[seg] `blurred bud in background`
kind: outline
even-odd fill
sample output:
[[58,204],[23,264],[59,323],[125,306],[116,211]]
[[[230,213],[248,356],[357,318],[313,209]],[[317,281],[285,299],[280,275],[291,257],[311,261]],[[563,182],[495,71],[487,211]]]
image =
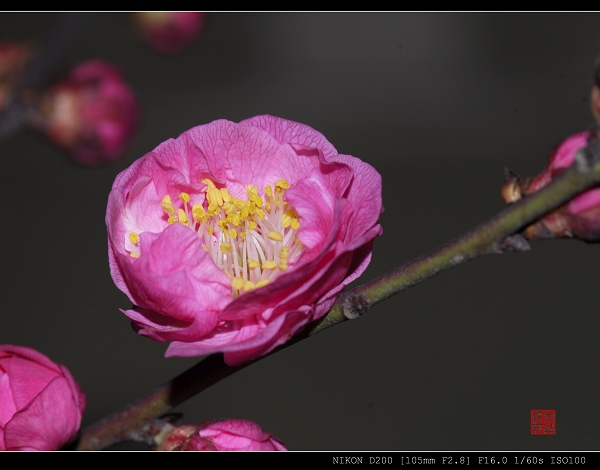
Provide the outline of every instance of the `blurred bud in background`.
[[26,64],[31,57],[33,52],[33,46],[29,43],[20,43],[8,41],[0,41],[0,113],[5,108],[12,95],[14,86],[21,76]]
[[131,142],[138,125],[139,113],[137,101],[132,90],[118,69],[110,64],[101,60],[91,60],[78,65],[65,77],[40,96],[32,121],[32,125],[42,131],[50,141],[64,149],[74,162],[87,166],[94,166],[109,163],[121,156]]
[[136,25],[145,41],[157,50],[163,53],[175,53],[179,52],[191,44],[196,38],[204,26],[206,13],[200,12],[136,12],[134,15]]

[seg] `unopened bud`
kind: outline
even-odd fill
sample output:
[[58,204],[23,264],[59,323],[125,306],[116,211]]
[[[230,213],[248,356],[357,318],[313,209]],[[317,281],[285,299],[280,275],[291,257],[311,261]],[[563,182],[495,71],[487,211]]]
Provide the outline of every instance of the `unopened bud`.
[[157,450],[206,451],[283,451],[287,450],[283,444],[268,433],[255,423],[247,420],[225,420],[214,422],[205,422],[198,425],[186,425],[175,427],[155,438],[158,445]]
[[522,183],[519,177],[515,173],[510,170],[505,168],[504,175],[504,181],[503,185],[501,189],[501,193],[502,197],[506,204],[511,204],[522,198]]
[[206,13],[198,12],[174,12],[162,11],[160,12],[138,12],[134,13],[135,22],[143,37],[149,44],[157,50],[164,53],[174,53],[179,52],[191,44],[196,38],[204,26],[205,18]]
[[[600,242],[600,188],[593,188],[582,193],[526,229],[525,236],[530,239],[561,238],[577,238],[589,242]],[[589,130],[571,136],[555,148],[550,154],[546,168],[536,177],[522,184],[523,195],[528,195],[538,191],[549,183],[565,169],[574,163],[577,152],[586,146],[589,135]]]
[[26,64],[32,55],[32,46],[28,43],[19,43],[7,41],[0,41],[0,113],[11,99],[16,82],[21,78]]
[[0,451],[33,450],[46,451],[59,449],[70,441],[79,430],[86,403],[85,394],[66,367],[52,361],[48,357],[37,351],[27,347],[4,344],[0,344]]
[[46,134],[49,140],[66,150],[75,162],[88,166],[93,166],[111,162],[120,156],[131,142],[139,120],[138,105],[130,86],[126,83],[118,69],[101,60],[90,60],[76,67],[62,80],[53,86],[41,97],[38,109],[32,120],[32,124]]

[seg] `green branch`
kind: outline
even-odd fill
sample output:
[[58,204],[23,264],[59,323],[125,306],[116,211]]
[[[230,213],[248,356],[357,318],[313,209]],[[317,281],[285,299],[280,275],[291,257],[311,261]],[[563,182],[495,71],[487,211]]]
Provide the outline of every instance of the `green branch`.
[[[370,282],[341,295],[327,314],[289,342],[275,350],[271,354],[339,323],[360,316],[372,306],[438,273],[482,255],[515,251],[525,251],[529,249],[528,243],[518,232],[590,187],[600,184],[600,149],[595,130],[592,139],[585,149],[577,154],[575,164],[543,189],[513,204],[486,222],[453,241]],[[78,441],[73,447],[77,450],[97,450],[125,440],[150,441],[149,423],[210,386],[261,359],[257,359],[237,367],[227,367],[220,353],[208,357],[145,397],[110,416],[83,430]]]
[[597,141],[578,154],[575,164],[541,190],[513,204],[489,220],[463,235],[445,244],[433,251],[340,296],[330,311],[311,328],[310,336],[343,321],[358,317],[372,306],[400,292],[441,272],[482,255],[503,253],[510,251],[527,251],[529,247],[527,241],[517,234],[523,229],[565,203],[583,191],[600,183],[600,158],[594,155],[600,155],[600,151],[591,152],[590,147],[596,147]]

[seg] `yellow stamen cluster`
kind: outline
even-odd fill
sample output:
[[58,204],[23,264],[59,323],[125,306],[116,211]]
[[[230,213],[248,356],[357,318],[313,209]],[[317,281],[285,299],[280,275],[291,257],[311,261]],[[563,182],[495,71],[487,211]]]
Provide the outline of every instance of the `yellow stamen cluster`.
[[[183,192],[178,195],[178,202],[174,204],[169,194],[164,196],[161,205],[169,225],[178,222],[193,229],[202,241],[203,248],[211,255],[214,261],[230,278],[234,297],[254,289],[265,286],[293,264],[304,249],[295,235],[300,225],[300,219],[297,213],[284,198],[284,193],[290,186],[286,180],[280,179],[272,186],[265,186],[262,197],[257,186],[246,185],[247,201],[233,197],[226,187],[218,188],[211,179],[201,180],[205,185],[206,198],[203,204],[195,203],[190,205],[190,194]],[[132,244],[137,246],[139,242],[139,235],[131,231],[129,238]],[[140,251],[133,250],[130,255],[137,257]]]

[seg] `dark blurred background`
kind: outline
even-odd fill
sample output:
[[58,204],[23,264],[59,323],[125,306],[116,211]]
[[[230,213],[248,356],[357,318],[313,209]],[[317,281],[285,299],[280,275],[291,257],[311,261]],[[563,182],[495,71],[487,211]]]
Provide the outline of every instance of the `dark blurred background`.
[[[181,55],[159,55],[138,39],[128,13],[98,13],[61,61],[56,77],[88,58],[103,58],[120,67],[134,88],[142,108],[141,128],[133,145],[114,166],[89,170],[68,164],[61,153],[29,130],[0,143],[0,196],[4,205],[0,247],[1,303],[0,343],[27,345],[68,366],[87,394],[84,426],[101,419],[196,363],[196,359],[162,358],[167,345],[137,336],[120,310],[131,304],[114,285],[108,270],[105,213],[107,197],[116,174],[160,143],[194,126],[222,118],[236,121],[266,113],[305,123],[322,132],[339,151],[366,160],[383,175],[384,235],[376,241],[372,263],[360,282],[369,280],[434,248],[475,226],[503,208],[500,191],[504,166],[525,177],[540,173],[550,149],[565,137],[592,125],[588,95],[596,56],[600,51],[600,14],[371,13],[210,13],[200,38]],[[600,254],[597,246],[575,241],[534,242],[531,253],[484,257],[444,273],[374,307],[364,317],[332,328],[243,370],[178,407],[188,424],[212,418],[252,419],[286,443],[290,450],[600,450],[600,381]],[[48,39],[59,17],[52,13],[0,13],[0,39]],[[556,436],[530,436],[529,415],[531,409],[557,410]],[[143,449],[141,444],[126,443],[117,449]]]

